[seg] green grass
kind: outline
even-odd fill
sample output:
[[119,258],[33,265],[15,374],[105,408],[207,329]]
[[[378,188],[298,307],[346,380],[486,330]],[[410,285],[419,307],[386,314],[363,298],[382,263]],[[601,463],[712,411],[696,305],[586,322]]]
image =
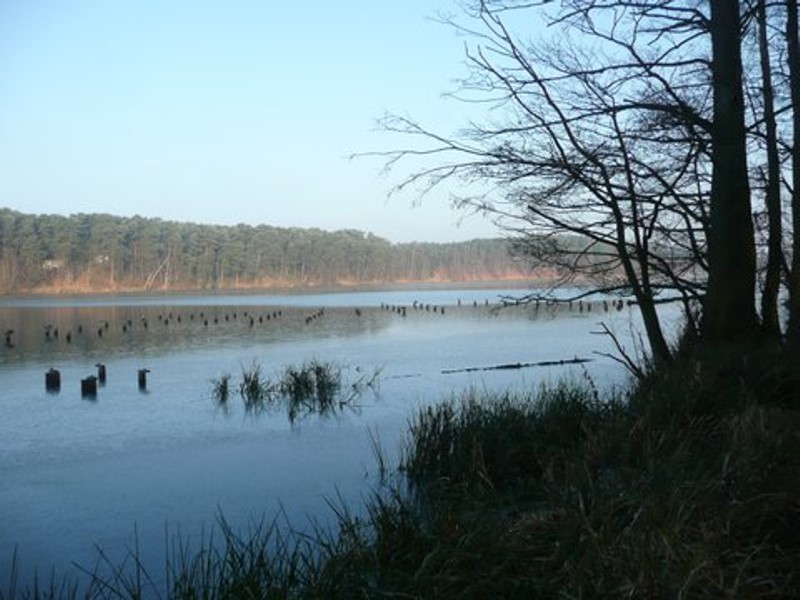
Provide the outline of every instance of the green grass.
[[[800,538],[800,375],[795,358],[777,351],[719,361],[698,356],[665,370],[650,373],[629,392],[602,398],[591,385],[562,385],[529,394],[469,394],[422,410],[412,419],[394,486],[377,489],[362,511],[353,512],[341,502],[331,504],[336,516],[334,527],[300,535],[268,524],[236,536],[222,520],[220,543],[172,554],[167,587],[159,595],[172,598],[779,598],[800,597]],[[119,572],[105,584],[91,583],[88,598],[137,598],[150,579]],[[318,394],[314,369],[307,367],[301,388],[306,399]],[[38,597],[58,597],[45,589]],[[348,388],[340,383],[339,396]]]

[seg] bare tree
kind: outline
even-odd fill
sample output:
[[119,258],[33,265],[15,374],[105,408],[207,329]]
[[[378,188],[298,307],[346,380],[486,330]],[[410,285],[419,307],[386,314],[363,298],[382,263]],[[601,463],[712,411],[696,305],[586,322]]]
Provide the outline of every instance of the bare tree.
[[[704,17],[695,11],[675,14],[637,3],[568,2],[550,23],[563,34],[561,42],[531,43],[514,35],[507,23],[510,12],[532,8],[532,3],[482,1],[475,5],[476,28],[465,29],[478,43],[467,52],[472,72],[462,91],[488,99],[505,110],[506,117],[501,123],[473,124],[462,136],[441,136],[406,118],[391,118],[385,123],[388,129],[419,136],[433,144],[391,153],[390,162],[415,157],[436,158],[435,165],[422,167],[399,185],[401,189],[419,182],[431,187],[456,176],[479,187],[491,183],[491,190],[459,197],[456,204],[493,215],[533,259],[558,264],[565,270],[565,281],[592,280],[592,292],[632,293],[639,307],[654,359],[667,362],[672,356],[655,306],[662,301],[682,301],[690,330],[699,331],[694,312],[705,292],[707,222],[711,179],[709,152],[712,136],[710,94],[701,79],[707,74],[707,46],[696,26]],[[576,32],[584,42],[571,38]]]
[[788,65],[790,94],[792,109],[792,132],[793,138],[791,158],[792,177],[791,181],[793,237],[791,269],[789,275],[789,321],[787,329],[787,337],[793,345],[800,346],[800,41],[798,33],[798,15],[797,0],[786,0],[786,58]]
[[747,159],[747,149],[744,113],[744,91],[742,83],[741,24],[738,0],[711,0],[709,28],[712,45],[712,84],[714,104],[714,113],[712,133],[712,151],[713,169],[710,214],[709,259],[709,275],[704,307],[703,335],[708,341],[717,342],[752,340],[758,328],[755,306],[755,282],[756,258]]
[[[664,301],[681,301],[689,334],[709,344],[781,338],[780,298],[781,265],[788,276],[789,308],[788,338],[800,341],[800,235],[800,151],[800,49],[796,0],[779,3],[730,0],[564,0],[558,4],[543,0],[473,0],[467,25],[452,22],[468,37],[467,58],[471,70],[457,96],[491,104],[486,118],[453,135],[442,135],[408,118],[388,117],[385,128],[417,137],[423,143],[388,154],[388,166],[422,160],[397,189],[421,184],[422,192],[453,179],[464,185],[454,204],[490,215],[517,240],[516,246],[531,260],[560,266],[566,282],[592,282],[589,293],[631,293],[639,306],[654,359],[667,362],[672,356],[655,306]],[[759,174],[764,188],[766,260],[758,264],[753,217],[753,177]],[[793,211],[791,268],[787,268],[782,249],[788,232],[784,229],[780,181],[791,190]],[[745,87],[743,42],[755,38],[760,69],[750,69],[749,85],[758,78],[758,87]],[[531,40],[528,25],[538,17],[556,34]],[[785,33],[768,35],[770,15],[786,10]],[[774,79],[773,47],[788,62],[788,72]],[[756,306],[757,271],[764,269],[760,319]],[[749,161],[767,165],[751,172]],[[792,100],[776,107],[780,94]]]
[[764,281],[761,297],[761,310],[762,326],[765,334],[773,339],[780,339],[781,331],[779,312],[779,297],[783,256],[782,248],[783,238],[782,224],[783,216],[780,191],[781,181],[781,171],[778,136],[778,126],[775,111],[775,99],[768,28],[767,0],[757,0],[753,9],[757,23],[757,40],[759,59],[761,86],[761,111],[763,115],[763,141],[766,157],[766,173],[761,176],[764,181],[764,191],[767,220],[767,256]]

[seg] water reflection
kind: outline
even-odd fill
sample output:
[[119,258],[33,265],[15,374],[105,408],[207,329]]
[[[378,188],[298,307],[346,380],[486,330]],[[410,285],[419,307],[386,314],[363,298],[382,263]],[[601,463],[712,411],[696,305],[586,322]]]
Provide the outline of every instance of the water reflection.
[[373,335],[391,326],[397,317],[445,317],[445,310],[463,319],[495,316],[519,318],[521,312],[531,318],[550,318],[571,308],[567,305],[539,309],[512,307],[498,313],[500,298],[524,294],[526,290],[436,290],[426,291],[367,292],[281,296],[254,295],[149,297],[129,296],[59,299],[55,298],[3,299],[0,303],[0,328],[5,334],[7,343],[0,351],[0,364],[34,360],[50,362],[64,358],[86,357],[100,360],[104,357],[137,353],[155,354],[159,351],[212,346],[231,346],[244,343],[277,343],[299,339],[309,334],[308,326],[313,326],[313,335],[322,338]]
[[242,306],[221,307],[200,306],[193,310],[182,308],[127,307],[86,307],[0,308],[0,323],[14,331],[12,347],[4,347],[0,353],[0,362],[50,361],[74,357],[98,358],[136,353],[149,353],[207,346],[229,346],[244,343],[260,343],[281,342],[304,336],[308,325],[314,325],[314,335],[321,337],[356,335],[375,333],[391,324],[388,316],[377,310],[364,310],[359,317],[350,309],[329,309],[326,318],[308,322],[310,310],[296,307],[285,307],[268,311]]

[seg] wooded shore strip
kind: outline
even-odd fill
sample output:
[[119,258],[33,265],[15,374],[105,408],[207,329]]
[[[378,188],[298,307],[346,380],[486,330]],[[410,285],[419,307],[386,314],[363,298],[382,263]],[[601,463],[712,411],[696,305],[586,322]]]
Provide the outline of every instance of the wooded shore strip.
[[120,217],[103,214],[53,215],[30,215],[0,207],[0,293],[76,293],[256,289],[450,282],[487,281],[555,280],[557,274],[552,268],[531,268],[530,262],[512,257],[510,241],[503,239],[481,239],[449,243],[394,243],[369,233],[356,230],[325,231],[318,229],[282,228],[265,225],[223,226],[173,222],[137,217]]

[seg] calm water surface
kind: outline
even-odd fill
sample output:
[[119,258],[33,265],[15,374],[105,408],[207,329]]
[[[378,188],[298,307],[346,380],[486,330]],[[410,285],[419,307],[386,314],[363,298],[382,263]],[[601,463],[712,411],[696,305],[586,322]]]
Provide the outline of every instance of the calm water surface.
[[[512,307],[497,311],[499,295],[519,295],[521,291],[471,290],[430,290],[275,296],[263,295],[4,299],[0,301],[0,333],[13,329],[10,346],[0,346],[0,587],[6,589],[11,559],[16,549],[24,581],[34,573],[76,573],[73,562],[91,569],[97,558],[97,546],[119,561],[136,544],[146,567],[161,574],[167,538],[198,541],[211,530],[219,513],[240,529],[282,509],[293,526],[302,529],[310,517],[323,521],[331,515],[325,500],[339,496],[354,507],[378,483],[371,438],[379,439],[388,460],[396,462],[408,422],[419,407],[467,389],[531,389],[544,381],[591,376],[600,387],[622,384],[626,376],[617,363],[596,353],[613,351],[608,338],[593,334],[602,319],[627,339],[637,318],[627,309],[605,312],[600,302],[589,312]],[[307,416],[291,423],[281,409],[255,415],[246,413],[235,393],[226,412],[213,402],[211,380],[229,372],[238,381],[243,369],[257,362],[268,377],[312,358],[337,363],[349,383],[380,373],[376,390],[366,389],[355,405],[332,417]],[[447,370],[576,358],[593,358],[586,366],[559,366],[443,374]],[[105,364],[108,378],[93,401],[80,398],[80,379],[96,373],[95,363]],[[50,367],[60,370],[62,386],[58,395],[45,392],[44,375]],[[146,393],[138,389],[137,370],[149,368]],[[405,314],[386,307],[406,306]],[[322,307],[325,314],[309,320]]]

